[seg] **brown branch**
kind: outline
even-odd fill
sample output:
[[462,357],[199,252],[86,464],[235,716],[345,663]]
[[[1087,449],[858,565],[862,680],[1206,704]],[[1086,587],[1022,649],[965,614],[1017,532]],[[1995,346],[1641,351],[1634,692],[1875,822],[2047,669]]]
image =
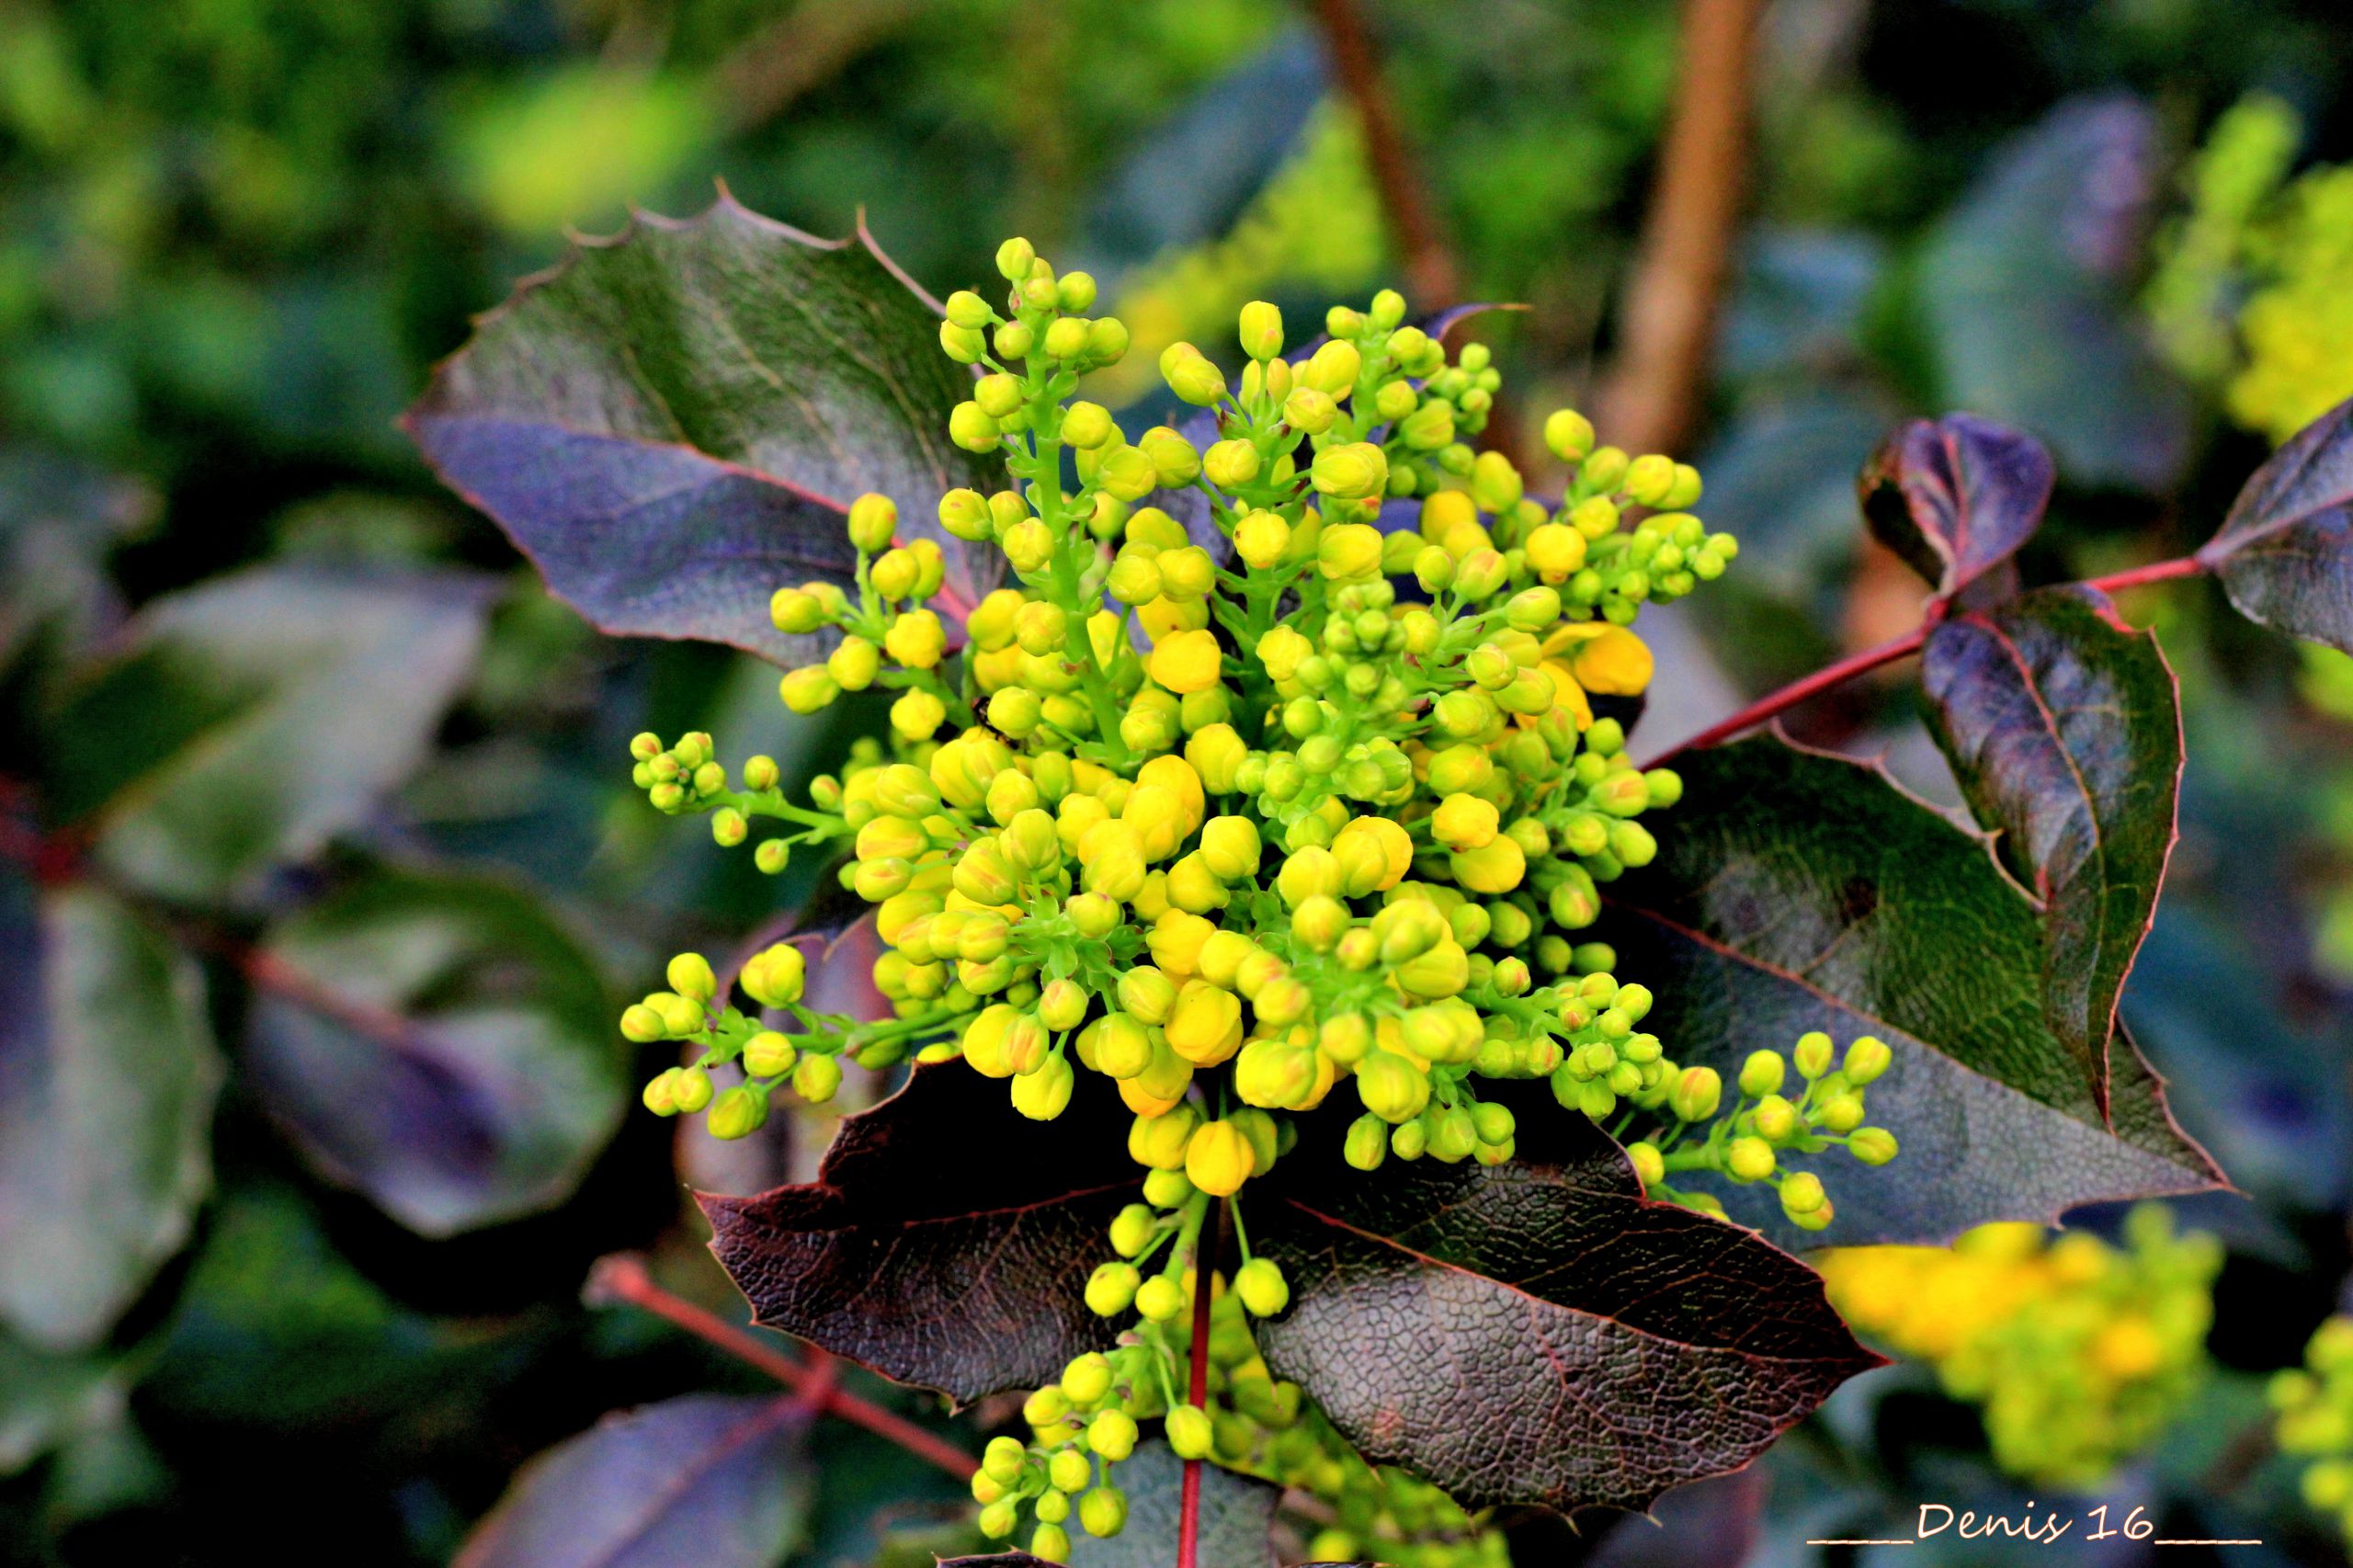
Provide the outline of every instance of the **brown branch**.
[[1689,435],[1699,413],[1745,182],[1758,19],[1764,0],[1684,0],[1677,85],[1635,270],[1628,288],[1617,364],[1598,399],[1599,426],[1610,441],[1638,453],[1670,449]]
[[583,1293],[591,1303],[623,1302],[643,1309],[767,1374],[792,1389],[805,1409],[835,1415],[867,1429],[964,1481],[977,1469],[974,1460],[938,1435],[840,1388],[834,1358],[827,1357],[807,1366],[787,1351],[662,1288],[653,1280],[641,1259],[630,1255],[615,1255],[597,1260]]
[[1439,310],[1459,301],[1460,278],[1453,255],[1433,210],[1384,84],[1375,51],[1356,0],[1315,0],[1314,12],[1329,54],[1333,73],[1357,113],[1364,137],[1369,165],[1416,307]]
[[805,93],[824,83],[887,35],[916,17],[921,8],[916,0],[804,0],[782,17],[763,28],[721,62],[714,75],[732,131],[739,134],[769,120]]
[[[1357,0],[1315,0],[1314,11],[1334,74],[1356,113],[1364,137],[1368,165],[1416,310],[1438,312],[1461,301],[1462,284],[1455,255],[1401,125]],[[1480,439],[1524,472],[1528,468],[1515,408],[1507,394],[1497,393]]]

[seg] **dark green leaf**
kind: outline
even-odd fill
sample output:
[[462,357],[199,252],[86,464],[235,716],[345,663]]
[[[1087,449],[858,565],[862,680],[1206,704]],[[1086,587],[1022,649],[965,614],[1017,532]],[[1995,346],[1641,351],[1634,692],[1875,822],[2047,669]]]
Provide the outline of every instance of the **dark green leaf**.
[[1964,407],[2033,433],[2050,444],[2073,483],[2160,491],[2180,469],[2188,451],[2188,403],[2151,348],[2130,293],[2149,212],[2159,190],[2155,116],[2135,98],[2114,97],[2067,101],[2005,147],[1931,239],[1922,261],[1919,278],[1928,329],[1944,375],[1943,405]]
[[1979,823],[2000,835],[2003,855],[2042,904],[2044,1016],[2053,1036],[2075,1055],[2100,1106],[2107,1099],[2109,1040],[2123,984],[2153,919],[2176,832],[2177,798],[2184,756],[2177,686],[2154,635],[2125,623],[2103,595],[2065,587],[2039,590],[1993,608],[1962,612],[1935,628],[1923,650],[1922,678],[1938,741]]
[[813,643],[775,631],[767,607],[775,588],[814,578],[848,582],[855,565],[842,517],[858,494],[881,491],[899,505],[901,538],[937,538],[950,565],[943,607],[961,611],[995,585],[1002,558],[946,536],[936,522],[938,497],[952,486],[1002,487],[1001,465],[954,448],[945,432],[949,413],[971,381],[938,348],[937,312],[865,237],[827,244],[753,214],[725,196],[693,221],[642,217],[615,239],[580,245],[562,267],[527,281],[440,369],[405,424],[448,484],[495,518],[558,594],[607,632],[724,642],[788,664],[805,657]]
[[2050,1031],[2043,1003],[2043,939],[2036,909],[1995,864],[1988,843],[1904,794],[1876,767],[1808,753],[1766,737],[1680,758],[1687,796],[1662,825],[1658,860],[1609,888],[1603,936],[1617,946],[1621,971],[1651,986],[1660,1000],[1649,1021],[1677,1061],[1733,1072],[1751,1050],[1787,1050],[1802,1032],[1820,1028],[1842,1044],[1868,1032],[1890,1044],[1895,1062],[1866,1096],[1870,1121],[1894,1131],[1902,1149],[1895,1165],[1879,1171],[1833,1161],[1825,1177],[1838,1214],[1818,1239],[1795,1231],[1755,1187],[1722,1191],[1736,1216],[1779,1237],[1810,1245],[1944,1242],[1962,1229],[1995,1219],[2050,1220],[2083,1202],[2215,1187],[2222,1176],[2174,1123],[2160,1085],[2128,1040],[2110,1056],[2110,1132],[2074,1054]]
[[1074,1355],[1109,1346],[1116,1328],[1086,1309],[1081,1295],[1111,1217],[1134,1197],[1141,1174],[1118,1136],[1123,1118],[1100,1075],[1083,1073],[1069,1113],[1048,1129],[1013,1110],[1004,1087],[953,1062],[917,1069],[899,1094],[843,1123],[814,1182],[744,1199],[699,1194],[721,1263],[750,1300],[758,1323],[802,1337],[897,1379],[940,1390],[960,1402],[1051,1381]]
[[1872,533],[1948,598],[2010,558],[2041,523],[2056,477],[2049,453],[2030,437],[1961,413],[1935,421],[1914,420],[1885,440],[1863,467],[1857,485],[1862,508]]
[[0,450],[0,667],[12,663],[33,639],[46,631],[66,651],[77,652],[120,609],[104,567],[108,551],[151,522],[158,509],[155,494],[138,483],[46,453],[13,449]]
[[1106,179],[1085,225],[1088,265],[1111,277],[1169,253],[1219,238],[1227,232],[1290,154],[1323,98],[1325,76],[1323,56],[1308,28],[1294,25],[1277,35],[1263,50],[1209,84],[1188,104],[1146,135],[1129,157]]
[[359,824],[381,794],[417,767],[446,710],[470,675],[487,609],[484,585],[472,578],[348,575],[307,568],[265,566],[156,599],[132,623],[131,652],[96,676],[67,703],[49,762],[63,811],[99,810],[87,823],[100,859],[138,884],[173,898],[210,899],[235,891],[272,865],[313,855],[332,835]]
[[15,1475],[50,1449],[102,1427],[119,1414],[126,1396],[126,1378],[109,1359],[99,1355],[47,1354],[4,1331],[0,1331],[0,1476]]
[[449,1234],[550,1207],[568,1196],[617,1125],[628,1097],[627,1062],[597,971],[579,944],[530,897],[497,882],[452,877],[383,876],[273,926],[252,973],[257,988],[247,1061],[257,1096],[326,1179],[359,1189],[405,1225],[427,1235]]
[[1641,1511],[1666,1487],[1744,1465],[1853,1374],[1876,1364],[1829,1308],[1815,1273],[1745,1229],[1645,1198],[1626,1157],[1592,1122],[1538,1096],[1521,1117],[1518,1159],[1500,1166],[1395,1163],[1369,1178],[1339,1158],[1345,1117],[1319,1117],[1246,1210],[1254,1249],[1279,1261],[1292,1287],[1290,1311],[1257,1326],[1269,1367],[1297,1382],[1370,1461],[1398,1464],[1442,1487],[1467,1509],[1517,1502],[1569,1511],[1597,1505]]
[[476,1385],[500,1345],[494,1330],[436,1321],[395,1302],[334,1248],[307,1205],[288,1187],[231,1189],[213,1211],[142,1392],[179,1418],[318,1433],[357,1426],[376,1433],[387,1410],[411,1408],[426,1397]]
[[19,878],[0,873],[0,1318],[37,1347],[58,1352],[95,1344],[187,1238],[195,1207],[210,1187],[209,1131],[222,1069],[206,1018],[200,977],[190,960],[111,894],[83,885],[36,892]]
[[[1111,1481],[1128,1496],[1129,1509],[1125,1528],[1114,1537],[1097,1539],[1073,1528],[1069,1568],[1167,1568],[1177,1537],[1184,1462],[1157,1438],[1140,1443],[1131,1459],[1111,1472]],[[1275,1554],[1268,1537],[1281,1492],[1271,1484],[1204,1461],[1199,1503],[1198,1568],[1270,1568]]]
[[2218,573],[2235,608],[2256,622],[2353,653],[2353,401],[2339,405],[2298,433],[2249,479],[2215,537],[2197,553],[2199,561]]
[[745,1398],[690,1394],[615,1416],[535,1459],[521,1471],[499,1505],[480,1523],[454,1561],[454,1568],[771,1568],[792,1549],[802,1530],[809,1479],[798,1462],[803,1418],[790,1397]]

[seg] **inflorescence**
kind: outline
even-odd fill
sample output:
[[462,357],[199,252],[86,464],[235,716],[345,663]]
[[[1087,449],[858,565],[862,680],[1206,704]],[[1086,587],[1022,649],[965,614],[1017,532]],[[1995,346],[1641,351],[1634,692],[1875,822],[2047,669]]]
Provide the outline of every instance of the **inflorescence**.
[[[1115,1081],[1144,1183],[1086,1292],[1098,1313],[1141,1320],[1110,1357],[1085,1358],[1030,1402],[1036,1441],[995,1447],[976,1487],[991,1533],[1010,1534],[1026,1506],[1040,1556],[1066,1550],[1065,1519],[1109,1534],[1125,1511],[1101,1473],[1156,1415],[1177,1450],[1238,1462],[1245,1418],[1269,1429],[1285,1476],[1324,1463],[1293,1433],[1298,1391],[1229,1356],[1223,1405],[1181,1404],[1182,1330],[1204,1214],[1291,1149],[1292,1116],[1353,1092],[1347,1162],[1510,1160],[1516,1118],[1478,1083],[1533,1079],[1622,1141],[1652,1197],[1722,1212],[1689,1178],[1772,1186],[1790,1222],[1819,1231],[1834,1212],[1813,1158],[1837,1145],[1867,1165],[1893,1158],[1894,1138],[1864,1123],[1864,1090],[1891,1062],[1883,1042],[1814,1035],[1747,1059],[1730,1097],[1715,1068],[1678,1065],[1643,1024],[1654,999],[1587,936],[1606,885],[1657,854],[1650,817],[1680,800],[1681,778],[1629,759],[1622,721],[1652,680],[1652,653],[1629,628],[1645,603],[1677,598],[1723,573],[1738,547],[1691,513],[1702,483],[1689,465],[1600,445],[1582,415],[1554,412],[1543,440],[1568,475],[1557,498],[1539,499],[1501,454],[1473,451],[1500,380],[1481,345],[1450,355],[1391,291],[1328,313],[1323,338],[1290,358],[1274,305],[1242,310],[1240,376],[1178,343],[1159,369],[1196,420],[1129,436],[1077,387],[1128,347],[1085,273],[1061,275],[1018,239],[1000,249],[1001,303],[961,290],[948,300],[940,345],[976,379],[949,424],[957,445],[1004,460],[1012,485],[942,495],[937,523],[948,540],[1002,551],[1011,577],[953,626],[931,608],[948,576],[940,539],[904,533],[892,501],[870,494],[848,508],[856,582],[780,587],[770,608],[779,631],[835,639],[829,655],[782,678],[787,706],[813,713],[846,692],[892,689],[889,737],[789,801],[773,759],[752,757],[733,781],[706,734],[633,743],[637,781],[665,812],[707,812],[723,846],[778,824],[754,854],[773,873],[797,846],[851,846],[842,882],[872,905],[885,950],[872,973],[892,1016],[862,1020],[809,1010],[799,949],[772,947],[737,975],[746,1012],[692,953],[622,1019],[632,1041],[676,1040],[694,1053],[647,1087],[658,1113],[703,1111],[722,1138],[757,1129],[779,1086],[824,1101],[848,1059],[870,1067],[962,1059],[1039,1121],[1063,1115],[1082,1070]],[[1272,1261],[1248,1256],[1218,1305],[1232,1346],[1241,1312],[1279,1313],[1289,1293]]]

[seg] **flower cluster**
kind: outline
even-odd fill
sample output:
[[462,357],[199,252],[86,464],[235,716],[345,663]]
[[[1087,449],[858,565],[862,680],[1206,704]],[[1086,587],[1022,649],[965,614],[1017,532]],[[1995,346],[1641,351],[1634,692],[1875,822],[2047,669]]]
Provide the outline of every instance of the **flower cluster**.
[[2281,1451],[2309,1460],[2301,1480],[2304,1499],[2313,1509],[2334,1517],[2348,1541],[2353,1541],[2353,1317],[2339,1315],[2325,1321],[2306,1346],[2304,1368],[2277,1373],[2268,1391],[2277,1416],[2278,1441]]
[[1377,1471],[1361,1459],[1293,1383],[1275,1378],[1258,1351],[1247,1318],[1280,1312],[1287,1301],[1279,1276],[1264,1258],[1245,1262],[1231,1282],[1212,1277],[1204,1399],[1189,1401],[1188,1341],[1198,1277],[1190,1267],[1154,1278],[1166,1286],[1165,1299],[1109,1352],[1079,1356],[1057,1381],[1031,1394],[1022,1407],[1030,1442],[1009,1437],[993,1438],[972,1484],[983,1533],[999,1538],[1015,1532],[1025,1506],[1037,1521],[1028,1540],[1033,1554],[1058,1562],[1069,1551],[1069,1521],[1096,1536],[1114,1534],[1125,1522],[1127,1502],[1108,1471],[1134,1449],[1142,1420],[1161,1419],[1170,1449],[1181,1459],[1206,1459],[1314,1498],[1331,1521],[1308,1546],[1317,1561],[1345,1561],[1372,1554],[1401,1568],[1506,1568],[1502,1536],[1466,1514],[1440,1491],[1400,1471]]
[[[1589,935],[1606,885],[1656,856],[1652,821],[1681,798],[1682,779],[1629,758],[1624,730],[1654,673],[1635,617],[1722,574],[1738,547],[1692,515],[1702,483],[1688,464],[1600,445],[1586,418],[1563,409],[1543,426],[1563,488],[1540,499],[1501,454],[1473,451],[1499,382],[1483,347],[1450,354],[1390,292],[1326,315],[1324,336],[1290,358],[1275,306],[1244,307],[1238,378],[1179,342],[1158,369],[1194,418],[1130,437],[1079,382],[1125,356],[1126,328],[1092,309],[1093,280],[1055,271],[1019,239],[1000,249],[1001,303],[964,290],[949,298],[940,344],[975,380],[949,423],[955,443],[1002,460],[1012,483],[939,498],[937,537],[904,528],[891,500],[868,494],[848,508],[855,581],[779,588],[770,609],[784,632],[836,639],[827,658],[783,676],[785,703],[813,712],[846,691],[893,688],[890,737],[789,802],[769,759],[751,758],[735,788],[705,735],[636,742],[637,779],[663,811],[710,811],[721,844],[744,843],[756,820],[784,826],[755,852],[773,870],[793,845],[849,842],[842,883],[874,906],[886,1019],[833,1017],[804,1007],[798,951],[773,948],[738,977],[756,1010],[739,1010],[693,954],[623,1020],[629,1037],[700,1049],[647,1091],[656,1111],[710,1110],[714,1133],[750,1131],[782,1083],[821,1099],[839,1082],[838,1061],[963,1062],[1041,1122],[1064,1114],[1083,1072],[1115,1085],[1143,1182],[1086,1294],[1097,1312],[1142,1319],[1128,1346],[1037,1396],[1040,1443],[1000,1451],[985,1476],[985,1522],[1003,1534],[1029,1509],[1041,1556],[1066,1543],[1064,1520],[1115,1528],[1120,1508],[1099,1469],[1125,1455],[1139,1417],[1192,1426],[1171,1403],[1165,1326],[1182,1313],[1203,1216],[1290,1150],[1293,1116],[1352,1095],[1345,1158],[1368,1173],[1391,1159],[1502,1164],[1515,1153],[1515,1112],[1479,1085],[1542,1078],[1562,1108],[1608,1126],[1657,1197],[1721,1211],[1689,1179],[1772,1184],[1792,1222],[1819,1230],[1834,1207],[1809,1159],[1839,1146],[1868,1165],[1893,1157],[1893,1138],[1864,1124],[1863,1091],[1890,1063],[1882,1042],[1806,1035],[1790,1055],[1756,1053],[1729,1106],[1715,1069],[1679,1066],[1643,1024],[1654,999]],[[1002,552],[1011,578],[951,626],[930,606],[946,578],[940,539]],[[1281,1275],[1245,1248],[1233,1311],[1281,1312]],[[745,1081],[714,1096],[711,1073],[733,1063]]]
[[2095,1485],[2163,1428],[2186,1404],[2207,1373],[2204,1342],[2212,1317],[2211,1287],[2222,1256],[2211,1235],[2175,1235],[2166,1210],[2143,1204],[2128,1216],[2121,1249],[2081,1231],[2049,1238],[2040,1226],[2006,1222],[1978,1227],[1947,1248],[1894,1246],[1834,1250],[1816,1258],[1835,1304],[1855,1328],[1904,1356],[1933,1363],[1948,1393],[1981,1406],[1992,1457],[2006,1472],[2040,1484]]

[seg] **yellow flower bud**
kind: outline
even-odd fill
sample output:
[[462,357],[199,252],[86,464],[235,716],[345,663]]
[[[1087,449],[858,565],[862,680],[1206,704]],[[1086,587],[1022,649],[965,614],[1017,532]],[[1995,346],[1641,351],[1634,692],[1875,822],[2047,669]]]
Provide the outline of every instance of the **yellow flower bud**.
[[1218,1120],[1194,1131],[1188,1143],[1184,1162],[1185,1173],[1198,1188],[1213,1196],[1229,1196],[1237,1190],[1256,1170],[1256,1153],[1246,1134],[1230,1120]]
[[1230,492],[1257,478],[1262,462],[1256,444],[1246,439],[1236,438],[1215,442],[1202,455],[1202,474],[1215,486]]
[[1347,581],[1376,576],[1381,568],[1382,538],[1377,528],[1361,523],[1332,525],[1321,530],[1317,542],[1317,568],[1325,578],[1336,581]]
[[1233,537],[1237,552],[1245,564],[1256,570],[1267,570],[1280,562],[1290,543],[1292,530],[1287,521],[1276,512],[1261,510],[1246,514],[1236,526]]
[[1263,848],[1256,824],[1246,817],[1230,815],[1211,818],[1202,825],[1199,855],[1210,870],[1223,880],[1233,881],[1253,876],[1257,871]]
[[1135,825],[1120,821],[1104,821],[1090,828],[1077,849],[1083,868],[1082,878],[1086,891],[1099,892],[1123,903],[1133,901],[1142,889],[1147,872],[1143,835]]
[[1457,883],[1468,892],[1490,895],[1506,892],[1518,887],[1525,876],[1526,859],[1520,846],[1508,836],[1499,835],[1488,843],[1470,851],[1451,854],[1449,866]]
[[1572,656],[1570,667],[1577,685],[1586,691],[1603,695],[1624,696],[1639,695],[1647,688],[1654,672],[1654,657],[1644,642],[1631,631],[1613,625],[1578,647]]
[[1243,1036],[1240,1000],[1230,992],[1203,981],[1188,981],[1178,994],[1165,1028],[1170,1049],[1196,1067],[1214,1066],[1231,1057],[1239,1049]]
[[1318,493],[1345,500],[1363,499],[1380,495],[1386,486],[1388,475],[1387,461],[1381,449],[1370,443],[1358,442],[1327,447],[1316,454],[1311,466],[1311,482]]
[[868,493],[858,496],[847,510],[847,526],[851,541],[863,554],[878,554],[889,548],[896,529],[897,517],[895,505],[889,496],[877,493]]
[[803,714],[814,713],[830,704],[840,693],[841,687],[824,665],[812,665],[789,672],[779,682],[779,695],[786,707],[793,712]]
[[1129,1152],[1138,1164],[1158,1170],[1177,1170],[1185,1167],[1187,1146],[1199,1123],[1199,1114],[1190,1105],[1180,1104],[1164,1115],[1150,1118],[1139,1117],[1131,1126],[1128,1141]]
[[1557,585],[1564,582],[1585,565],[1587,546],[1586,537],[1574,528],[1559,523],[1545,523],[1529,534],[1525,549],[1529,563],[1544,582]]
[[1172,632],[1154,649],[1148,666],[1152,678],[1163,687],[1181,695],[1207,689],[1219,681],[1222,657],[1215,635],[1204,630]]
[[1438,841],[1457,853],[1479,849],[1495,840],[1499,831],[1499,814],[1494,803],[1474,796],[1458,793],[1445,798],[1431,817],[1431,829]]
[[800,949],[789,943],[779,943],[752,957],[745,965],[738,978],[743,989],[764,1007],[778,1008],[796,1003],[802,997],[805,977],[805,960]]
[[1321,346],[1298,373],[1299,381],[1336,400],[1344,399],[1352,392],[1361,369],[1361,356],[1354,345],[1336,338]]
[[1281,352],[1283,341],[1283,325],[1279,307],[1263,301],[1254,301],[1243,306],[1239,318],[1239,335],[1242,347],[1252,359],[1261,361],[1272,359]]

